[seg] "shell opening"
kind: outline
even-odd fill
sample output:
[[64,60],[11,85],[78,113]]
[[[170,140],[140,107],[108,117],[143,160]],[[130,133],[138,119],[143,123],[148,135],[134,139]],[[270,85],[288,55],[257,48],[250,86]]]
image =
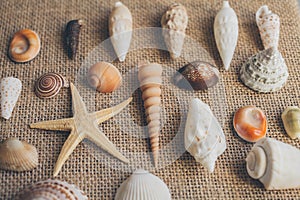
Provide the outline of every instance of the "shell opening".
[[265,174],[267,166],[267,157],[265,152],[264,149],[258,146],[255,146],[248,155],[246,159],[247,165],[247,171],[249,175],[250,176],[255,179],[259,179],[260,178]]

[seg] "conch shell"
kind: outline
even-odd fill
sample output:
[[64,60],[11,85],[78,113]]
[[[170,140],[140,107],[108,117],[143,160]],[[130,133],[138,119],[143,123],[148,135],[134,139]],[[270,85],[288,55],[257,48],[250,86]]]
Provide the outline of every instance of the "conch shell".
[[185,147],[188,152],[210,172],[212,173],[214,171],[215,163],[218,157],[225,151],[226,147],[226,143],[225,136],[222,129],[220,124],[214,116],[209,106],[201,101],[201,100],[196,98],[192,99],[189,105],[189,109],[185,129]]
[[54,180],[48,179],[50,180],[41,181],[36,183],[22,191],[21,192],[17,197],[16,199],[19,200],[72,200],[88,200],[88,198],[86,194],[74,185],[63,181],[58,180]]
[[1,95],[1,107],[2,117],[6,119],[8,119],[11,117],[12,113],[13,110],[21,93],[22,88],[22,84],[20,80],[16,78],[12,77],[7,77],[2,79],[0,84],[1,90],[0,89]]
[[139,169],[134,172],[126,181],[124,181],[118,189],[115,198],[115,200],[171,200],[171,195],[169,190],[167,186],[161,179],[145,170]]
[[244,84],[250,88],[254,90],[259,92],[266,93],[276,91],[282,88],[285,84],[287,80],[288,76],[288,69],[284,60],[281,54],[278,50],[273,47],[265,50],[253,56],[241,67],[240,73],[240,77]]
[[122,3],[120,2],[116,2],[114,7],[110,15],[109,20],[109,33],[111,37],[111,41],[117,56],[118,56],[119,60],[119,61],[123,62],[125,59],[129,49],[132,36],[132,17],[131,13],[127,7]]
[[89,71],[88,72],[88,81],[91,87],[95,89],[100,92],[106,93],[111,92],[115,90],[121,86],[122,82],[122,77],[120,71],[113,65],[109,63],[105,62],[99,62],[90,67]]
[[161,89],[160,87],[162,83],[162,68],[160,64],[155,63],[151,63],[147,62],[149,63],[144,63],[139,66],[138,77],[140,82],[140,86],[142,93],[142,98],[144,102],[144,106],[146,111],[150,141],[153,155],[154,163],[156,167],[158,163],[159,151],[159,146],[160,124],[161,96]]
[[265,49],[267,49],[271,47],[273,47],[277,49],[278,45],[280,30],[280,19],[278,15],[273,13],[269,10],[268,6],[264,5],[265,6],[260,7],[256,13],[256,22],[259,29],[260,35]]
[[226,71],[227,70],[228,70],[237,44],[238,36],[238,21],[237,16],[234,10],[229,6],[229,2],[227,1],[223,1],[223,7],[218,13],[215,18],[214,25],[214,34],[216,43],[222,60]]
[[0,168],[2,169],[16,171],[29,171],[37,167],[38,163],[38,154],[36,148],[32,145],[24,141],[19,141],[18,139],[14,138],[8,138],[0,144]]
[[249,153],[246,159],[247,165],[247,171],[250,176],[255,179],[259,179],[264,185],[267,190],[275,190],[295,188],[300,188],[300,150],[292,146],[276,140],[271,138],[265,138],[260,140],[254,145],[252,149]]
[[168,50],[170,52],[170,56],[174,59],[180,57],[182,49],[184,43],[185,33],[188,23],[188,17],[186,9],[183,5],[177,3],[173,3],[168,9],[162,17],[161,21],[161,25],[163,29],[162,33]]
[[290,106],[286,108],[282,114],[282,119],[284,126],[285,129],[288,135],[293,139],[300,138],[300,111],[299,107],[295,106]]

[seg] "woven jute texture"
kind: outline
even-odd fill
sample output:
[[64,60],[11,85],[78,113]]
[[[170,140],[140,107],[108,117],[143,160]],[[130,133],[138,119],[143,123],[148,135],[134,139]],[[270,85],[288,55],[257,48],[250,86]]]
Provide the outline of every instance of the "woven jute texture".
[[[299,105],[300,91],[300,62],[299,13],[297,0],[257,0],[249,1],[241,0],[229,1],[239,18],[239,39],[229,72],[223,69],[213,36],[213,24],[215,15],[221,7],[222,1],[213,0],[203,1],[198,0],[179,1],[179,2],[186,6],[189,16],[187,35],[201,45],[207,52],[206,62],[212,59],[220,70],[222,78],[218,86],[205,92],[181,92],[172,85],[168,86],[163,85],[162,103],[163,107],[161,146],[165,146],[173,140],[178,133],[181,138],[176,141],[179,148],[183,146],[183,131],[180,127],[184,122],[185,111],[180,111],[180,104],[187,104],[192,97],[197,97],[208,103],[222,124],[227,143],[227,150],[218,159],[214,173],[209,174],[187,151],[173,159],[171,151],[164,151],[162,158],[174,160],[159,169],[149,168],[151,172],[159,177],[167,184],[174,199],[280,199],[291,200],[300,199],[300,191],[295,189],[279,191],[266,191],[260,182],[252,179],[246,174],[245,159],[253,144],[247,143],[240,139],[233,130],[232,123],[233,114],[241,106],[254,105],[264,110],[268,120],[268,136],[300,148],[299,140],[291,140],[286,134],[280,117],[283,110],[288,106]],[[126,109],[119,115],[103,123],[99,127],[118,148],[134,163],[141,163],[132,166],[141,167],[150,157],[142,159],[137,154],[150,152],[148,140],[130,135],[146,135],[146,131],[131,129],[130,121],[141,126],[146,124],[143,109],[140,90],[134,90],[132,94],[122,96],[123,87],[111,94],[98,94],[88,87],[80,85],[76,78],[81,66],[92,50],[108,37],[108,17],[115,1],[93,0],[49,0],[45,1],[31,0],[23,1],[11,0],[0,2],[0,31],[1,35],[0,46],[0,77],[15,76],[23,82],[23,90],[12,116],[9,120],[0,119],[0,138],[17,137],[36,146],[39,153],[39,166],[33,171],[20,173],[0,170],[0,199],[13,199],[18,192],[28,185],[41,180],[52,178],[53,169],[61,148],[69,133],[52,131],[34,130],[29,128],[29,124],[38,121],[64,118],[72,116],[70,89],[62,89],[57,97],[45,100],[38,99],[34,93],[34,83],[39,76],[47,72],[57,72],[65,76],[77,86],[85,102],[90,102],[87,107],[90,111],[103,109],[118,103],[131,95],[135,98]],[[281,25],[279,49],[286,61],[290,75],[286,86],[278,92],[266,94],[259,94],[245,87],[238,78],[240,67],[248,58],[263,48],[255,21],[255,14],[258,8],[264,4],[268,5],[272,11],[280,16]],[[108,155],[100,157],[94,152],[91,144],[84,142],[79,145],[66,162],[57,178],[76,185],[88,194],[91,199],[113,199],[119,186],[134,170]],[[34,29],[40,36],[42,44],[41,53],[33,61],[23,64],[14,63],[8,58],[7,53],[10,39],[15,32],[24,28]],[[153,1],[124,0],[124,4],[132,11],[134,28],[159,27],[161,17],[172,1],[167,0]],[[127,73],[141,60],[147,60],[169,66],[176,71],[187,61],[181,59],[174,61],[170,59],[168,52],[154,49],[140,49],[129,53],[124,63],[113,62],[120,70],[123,75]],[[75,60],[69,60],[62,44],[62,34],[67,21],[78,18],[84,19],[85,23],[80,36],[79,52]],[[200,57],[191,55],[191,59],[195,60]],[[87,88],[85,94],[80,86]],[[165,77],[169,74],[164,72]],[[127,114],[131,117],[126,119]]]

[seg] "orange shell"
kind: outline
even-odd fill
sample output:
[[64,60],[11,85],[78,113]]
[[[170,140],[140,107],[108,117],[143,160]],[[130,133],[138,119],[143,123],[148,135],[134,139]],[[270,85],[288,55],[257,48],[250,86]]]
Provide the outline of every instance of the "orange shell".
[[234,116],[233,122],[234,128],[238,135],[243,139],[248,142],[255,142],[262,138],[266,136],[267,128],[267,120],[265,115],[262,110],[256,107],[252,106],[244,106],[246,107],[239,108],[236,112]]
[[9,54],[10,59],[16,62],[21,62],[19,63],[27,62],[35,58],[38,54],[40,50],[41,44],[40,39],[37,33],[29,29],[23,29],[14,34],[14,35],[10,43],[8,55]]
[[108,93],[113,91],[117,89],[122,83],[122,78],[121,74],[117,68],[113,65],[109,63],[105,62],[99,62],[90,67],[89,71],[88,72],[88,81],[91,87],[92,87],[98,91],[104,93]]

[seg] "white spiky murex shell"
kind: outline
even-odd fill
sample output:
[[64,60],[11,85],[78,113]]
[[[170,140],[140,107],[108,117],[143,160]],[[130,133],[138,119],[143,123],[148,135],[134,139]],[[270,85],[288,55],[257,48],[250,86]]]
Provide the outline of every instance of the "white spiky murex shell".
[[75,186],[66,182],[58,180],[54,180],[48,179],[50,180],[41,181],[36,183],[22,191],[21,192],[17,197],[17,200],[40,200],[38,199],[45,200],[88,200],[88,198],[86,194]]
[[38,163],[38,156],[37,149],[32,145],[24,141],[20,141],[16,138],[9,138],[5,140],[0,144],[0,168],[2,169],[16,171],[29,171],[37,167]]
[[290,145],[276,140],[271,138],[263,138],[256,143],[251,150],[247,156],[246,160],[247,164],[247,172],[251,178],[258,179],[263,183],[265,188],[269,190],[274,190],[296,188],[300,188],[300,150]]
[[118,189],[115,198],[115,200],[171,200],[171,195],[169,190],[167,186],[161,179],[145,170],[139,169],[134,172],[128,179],[124,181]]
[[256,22],[259,29],[260,35],[265,49],[267,49],[271,47],[278,48],[279,37],[280,31],[280,19],[278,15],[271,12],[273,11],[269,10],[268,6],[264,5],[265,6],[260,7],[256,13]]
[[117,56],[118,56],[119,60],[119,61],[123,62],[125,59],[129,49],[132,36],[132,17],[131,13],[127,7],[122,3],[120,2],[116,2],[114,7],[110,15],[109,20],[109,33],[111,37],[111,41]]
[[187,27],[188,23],[188,17],[186,9],[183,5],[177,3],[173,3],[168,9],[162,17],[161,21],[161,25],[163,29],[162,33],[168,50],[170,54],[173,59],[180,57],[184,42],[185,35],[185,31]]
[[201,163],[208,171],[212,173],[215,167],[215,163],[218,157],[225,151],[226,147],[226,139],[220,124],[213,114],[209,106],[203,102],[199,99],[195,98],[196,99],[192,99],[189,105],[189,109],[185,129],[185,147],[188,152],[194,157],[196,161]]
[[250,88],[254,90],[259,92],[266,93],[276,91],[282,88],[285,84],[287,80],[288,76],[288,69],[284,60],[280,52],[276,48],[272,47],[268,49],[260,52],[250,58],[247,62],[242,65],[240,72],[240,77],[244,84]]
[[22,84],[20,80],[16,78],[12,77],[8,77],[1,79],[0,87],[1,89],[1,109],[2,117],[6,119],[9,119],[11,116],[14,108],[21,93],[22,88]]
[[223,63],[225,70],[228,70],[230,66],[231,61],[233,57],[238,38],[238,21],[237,16],[235,12],[230,6],[228,1],[223,1],[223,5],[222,9],[218,12],[215,18],[214,25],[214,33],[215,39],[219,53],[223,62]]

